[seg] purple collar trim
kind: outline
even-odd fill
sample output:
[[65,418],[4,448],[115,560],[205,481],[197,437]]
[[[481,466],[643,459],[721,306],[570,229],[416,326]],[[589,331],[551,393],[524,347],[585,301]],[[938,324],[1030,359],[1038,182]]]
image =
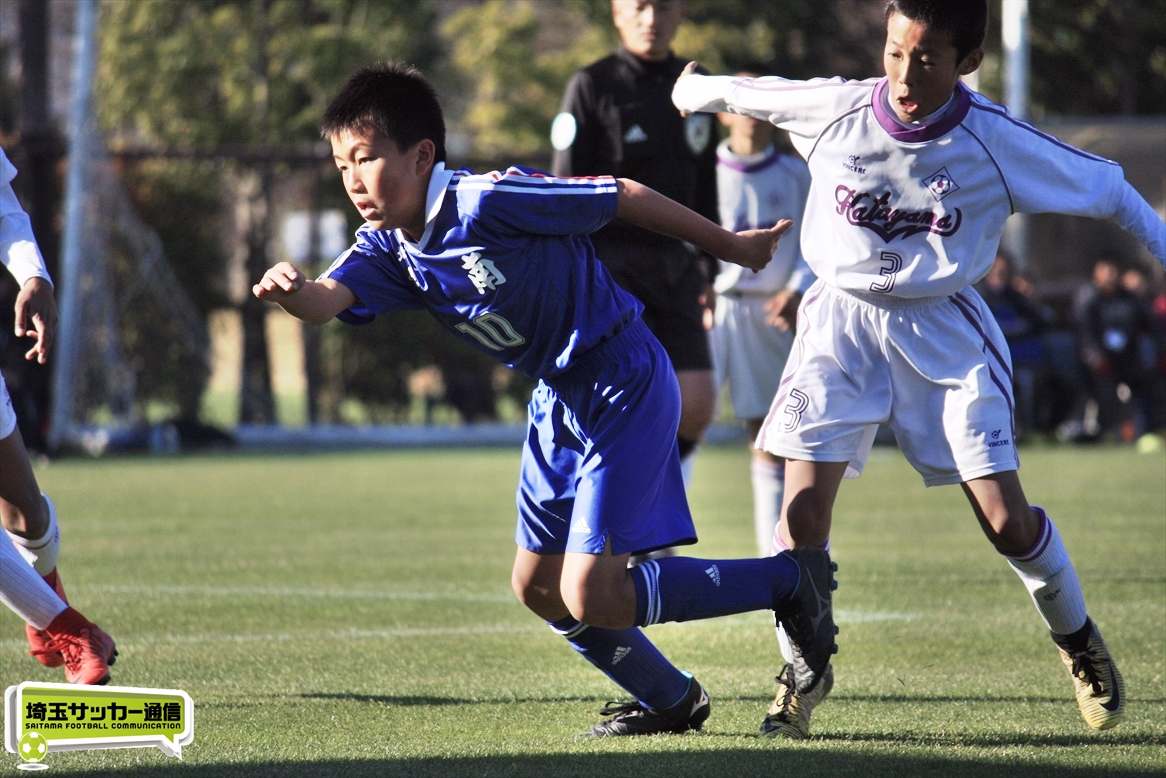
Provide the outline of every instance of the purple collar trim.
[[962,83],[957,83],[958,103],[948,116],[934,123],[916,128],[905,128],[887,111],[885,98],[888,88],[888,81],[884,78],[875,87],[872,94],[872,106],[876,120],[880,125],[894,140],[905,143],[919,143],[934,140],[947,134],[962,122],[970,109],[972,100],[970,92]]
[[751,164],[745,164],[730,158],[726,155],[718,154],[718,163],[723,166],[742,173],[753,173],[764,169],[775,163],[781,155],[779,151],[774,146],[770,146],[762,159]]

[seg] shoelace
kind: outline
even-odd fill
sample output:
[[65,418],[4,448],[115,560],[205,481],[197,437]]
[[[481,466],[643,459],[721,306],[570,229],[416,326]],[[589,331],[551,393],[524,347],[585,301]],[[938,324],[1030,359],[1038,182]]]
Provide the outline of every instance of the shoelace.
[[792,678],[788,678],[786,673],[775,677],[775,682],[786,688],[780,704],[778,713],[771,714],[767,717],[772,720],[783,721],[787,721],[789,716],[789,712],[795,688]]
[[1097,668],[1086,650],[1085,652],[1071,654],[1072,660],[1072,672],[1074,676],[1089,683],[1095,695],[1103,692],[1104,686]]
[[630,702],[621,702],[610,701],[600,711],[600,716],[612,716],[618,719],[630,715],[647,712],[647,709],[638,702],[634,701]]

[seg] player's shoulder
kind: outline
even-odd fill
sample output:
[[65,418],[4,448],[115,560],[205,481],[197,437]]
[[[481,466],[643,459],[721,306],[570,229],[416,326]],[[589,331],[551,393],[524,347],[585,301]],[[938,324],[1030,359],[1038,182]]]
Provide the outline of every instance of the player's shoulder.
[[1024,154],[1033,154],[1067,152],[1084,160],[1115,165],[1116,163],[1073,146],[1023,120],[1014,117],[1006,107],[996,104],[981,94],[961,86],[970,97],[969,109],[961,124],[972,132],[994,152],[1003,147],[1013,148]]

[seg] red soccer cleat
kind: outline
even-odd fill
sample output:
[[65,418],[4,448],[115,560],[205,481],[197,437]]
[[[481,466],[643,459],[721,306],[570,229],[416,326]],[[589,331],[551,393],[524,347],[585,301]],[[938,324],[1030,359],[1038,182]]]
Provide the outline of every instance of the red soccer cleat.
[[44,631],[49,635],[51,642],[50,647],[59,652],[64,661],[66,681],[73,684],[92,685],[102,685],[108,683],[110,676],[109,667],[115,663],[117,654],[115,641],[99,627],[88,620],[77,611],[70,607],[60,614]]
[[[30,655],[37,659],[44,666],[54,668],[62,666],[65,662],[61,652],[51,645],[52,641],[48,634],[43,630],[39,630],[26,623],[25,628],[26,634],[30,647]],[[43,578],[56,592],[63,601],[68,602],[56,568]]]

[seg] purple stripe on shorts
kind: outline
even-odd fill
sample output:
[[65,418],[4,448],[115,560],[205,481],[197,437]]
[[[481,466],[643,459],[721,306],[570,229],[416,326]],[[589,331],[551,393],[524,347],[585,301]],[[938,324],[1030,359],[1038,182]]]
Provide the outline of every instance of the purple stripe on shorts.
[[1011,388],[1012,377],[1008,363],[994,346],[984,331],[978,318],[973,312],[974,308],[969,301],[960,297],[958,293],[951,298],[961,312],[981,337],[985,345],[1004,369],[1008,380],[1007,385],[999,379],[991,363],[987,364],[990,377],[1000,390],[1008,405],[1010,418],[1012,422],[1012,436],[1015,441],[1015,411]]

